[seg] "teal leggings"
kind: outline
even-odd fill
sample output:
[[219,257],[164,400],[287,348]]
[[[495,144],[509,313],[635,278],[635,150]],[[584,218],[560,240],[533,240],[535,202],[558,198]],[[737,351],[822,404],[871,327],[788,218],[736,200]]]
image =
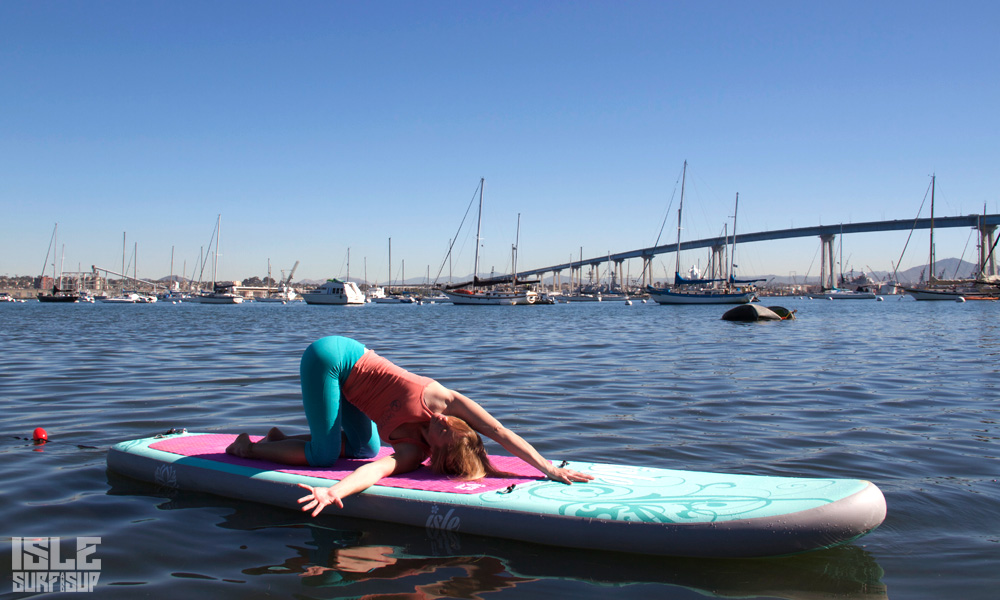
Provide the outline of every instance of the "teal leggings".
[[361,343],[346,337],[332,336],[322,338],[311,344],[303,354],[300,365],[300,373],[303,405],[312,440],[306,443],[305,452],[308,464],[315,467],[330,466],[341,456],[356,458],[372,458],[379,452],[380,444],[376,426],[367,416],[343,397],[341,391],[353,367],[366,351]]

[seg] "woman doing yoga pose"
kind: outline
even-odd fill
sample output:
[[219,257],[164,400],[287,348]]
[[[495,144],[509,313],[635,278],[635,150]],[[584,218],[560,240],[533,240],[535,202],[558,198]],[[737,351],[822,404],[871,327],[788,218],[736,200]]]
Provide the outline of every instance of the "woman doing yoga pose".
[[299,499],[304,511],[312,510],[313,517],[330,504],[343,508],[343,498],[362,491],[387,476],[409,472],[418,468],[429,457],[432,471],[468,481],[501,474],[492,466],[479,434],[485,435],[553,480],[565,483],[590,481],[593,476],[554,466],[542,457],[532,445],[508,429],[473,400],[431,379],[407,372],[350,338],[334,336],[317,339],[303,354],[300,369],[303,403],[310,430],[309,435],[287,435],[273,427],[265,438],[255,443],[243,432],[226,450],[228,454],[292,465],[329,466],[340,457],[372,458],[379,452],[380,438],[394,449],[392,454],[363,465],[331,487],[300,485],[311,493]]

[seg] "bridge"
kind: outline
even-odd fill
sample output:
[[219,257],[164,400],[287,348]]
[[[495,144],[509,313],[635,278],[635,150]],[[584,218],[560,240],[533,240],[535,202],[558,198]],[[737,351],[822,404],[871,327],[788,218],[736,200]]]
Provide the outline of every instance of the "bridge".
[[[984,214],[953,217],[921,218],[910,220],[892,220],[817,226],[741,234],[734,236],[736,244],[806,237],[819,237],[822,243],[821,282],[825,287],[834,287],[834,268],[833,243],[837,235],[845,234],[902,231],[921,229],[966,227],[978,229],[980,236],[980,252],[978,264],[985,266],[986,275],[997,275],[996,259],[992,251],[996,244],[996,230],[1000,222],[1000,214]],[[643,260],[642,284],[652,283],[650,263],[656,255],[678,252],[678,244],[674,243],[617,253],[535,269],[517,272],[517,279],[544,276],[547,272],[556,275],[569,268],[572,278],[585,267],[596,269],[601,265],[610,262],[614,264],[614,274],[618,281],[623,281],[621,270],[623,261],[638,258]],[[712,256],[707,277],[725,277],[724,268],[725,264],[724,255],[726,247],[734,242],[732,235],[697,240],[681,241],[681,250],[712,248]]]

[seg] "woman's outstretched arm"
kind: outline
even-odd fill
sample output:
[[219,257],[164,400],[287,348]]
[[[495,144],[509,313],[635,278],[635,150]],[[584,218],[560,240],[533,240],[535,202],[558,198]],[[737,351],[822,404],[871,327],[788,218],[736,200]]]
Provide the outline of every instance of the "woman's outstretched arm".
[[304,512],[312,510],[312,517],[316,516],[326,507],[332,505],[338,508],[343,508],[343,499],[351,495],[364,491],[386,476],[413,471],[418,467],[424,458],[423,452],[415,446],[408,444],[400,444],[394,447],[394,454],[363,465],[332,486],[310,486],[299,482],[299,486],[310,491],[308,495],[302,497],[298,500]]

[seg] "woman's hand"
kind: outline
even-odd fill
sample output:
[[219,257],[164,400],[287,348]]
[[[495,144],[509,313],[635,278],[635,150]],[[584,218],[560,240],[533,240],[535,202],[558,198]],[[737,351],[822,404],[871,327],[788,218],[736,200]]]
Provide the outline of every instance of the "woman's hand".
[[593,476],[565,468],[555,468],[546,476],[552,480],[568,484],[575,482],[585,482],[593,480]]
[[305,512],[313,510],[311,516],[315,517],[327,506],[332,504],[339,508],[343,509],[343,503],[341,497],[330,487],[315,487],[300,483],[299,487],[309,490],[311,493],[298,499],[299,504],[305,504],[301,510]]

